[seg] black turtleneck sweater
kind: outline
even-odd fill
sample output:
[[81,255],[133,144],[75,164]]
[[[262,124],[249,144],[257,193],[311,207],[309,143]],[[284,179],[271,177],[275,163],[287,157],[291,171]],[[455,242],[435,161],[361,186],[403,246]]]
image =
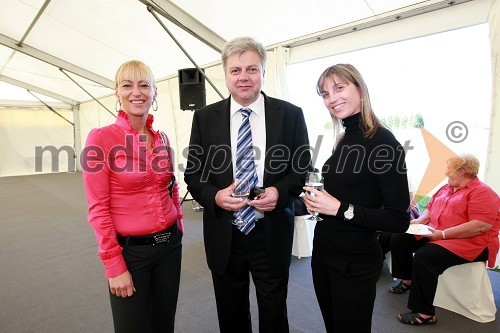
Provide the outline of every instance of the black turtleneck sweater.
[[[324,187],[326,191],[341,201],[341,205],[336,216],[321,215],[323,221],[318,222],[315,231],[314,246],[321,246],[341,252],[358,253],[373,251],[373,247],[378,245],[375,231],[405,232],[409,225],[409,194],[405,162],[405,154],[402,146],[388,129],[380,127],[372,138],[364,138],[359,126],[360,120],[360,112],[343,120],[345,134],[323,167]],[[348,221],[344,219],[344,213],[347,209],[349,204],[354,204],[354,218]]]

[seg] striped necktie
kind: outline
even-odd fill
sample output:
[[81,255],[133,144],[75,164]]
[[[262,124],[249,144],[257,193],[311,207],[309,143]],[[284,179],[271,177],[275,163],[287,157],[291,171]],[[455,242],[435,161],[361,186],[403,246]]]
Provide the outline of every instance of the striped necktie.
[[[242,123],[239,129],[237,138],[236,161],[236,178],[242,180],[248,180],[251,188],[255,187],[258,181],[258,177],[255,168],[254,156],[253,151],[252,136],[249,117],[252,110],[245,108],[239,110],[242,115]],[[255,208],[251,206],[247,205],[235,214],[236,217],[246,221],[243,225],[237,228],[246,235],[255,227]]]

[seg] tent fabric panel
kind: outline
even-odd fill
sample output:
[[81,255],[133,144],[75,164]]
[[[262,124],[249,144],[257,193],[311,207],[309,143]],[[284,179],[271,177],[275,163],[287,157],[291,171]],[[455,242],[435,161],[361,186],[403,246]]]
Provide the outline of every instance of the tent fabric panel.
[[[272,1],[262,0],[255,0],[251,2],[240,2],[236,8],[233,0],[217,0],[217,10],[213,10],[214,3],[209,1],[175,0],[177,5],[217,33],[228,40],[240,36],[258,37],[259,41],[265,45],[269,45],[339,25],[373,15],[371,11],[364,0],[352,0],[348,1],[338,0],[313,0],[306,3],[302,1],[276,0]],[[228,19],[219,18],[230,18],[235,22],[228,25]],[[304,14],[304,10],[307,10],[307,19]],[[308,24],[300,24],[306,20]],[[239,23],[240,18],[245,18]],[[411,1],[415,4],[419,1]],[[404,1],[405,5],[409,1]]]
[[[44,3],[44,0],[13,1],[7,0],[0,0],[0,8],[2,8],[0,15],[1,29],[2,33],[16,39],[21,39]],[[6,23],[10,21],[10,25]]]
[[379,14],[387,12],[405,7],[413,5],[420,2],[421,1],[405,0],[386,0],[382,1],[372,0],[368,0],[367,3],[374,12],[375,14]]
[[[73,64],[106,77],[112,80],[119,64],[131,59],[142,60],[151,67],[157,79],[163,78],[176,72],[178,68],[189,66],[191,63],[152,15],[147,10],[146,6],[137,1],[107,0],[109,1],[87,0],[89,1],[72,3],[70,12],[66,2],[53,2],[49,5],[37,24],[26,40],[29,45],[51,54],[62,59],[70,59]],[[216,52],[167,20],[162,18],[163,23],[183,45],[189,52],[194,54],[197,62],[204,64],[214,61],[218,56]],[[64,43],[46,43],[46,36],[51,36],[56,40],[64,41]],[[113,13],[103,21],[101,13]],[[97,55],[100,61],[95,61]]]
[[7,100],[30,101],[34,101],[37,99],[32,95],[25,89],[10,84],[5,82],[0,81],[0,100]]
[[[43,109],[14,110],[7,108],[0,108],[0,176],[6,176],[27,175],[39,173],[62,172],[75,171],[70,168],[77,165],[70,161],[73,157],[74,151],[74,141],[73,126],[50,111]],[[44,152],[41,156],[41,164],[36,164],[36,151],[37,147],[43,148]],[[72,121],[72,111],[57,111],[67,119]],[[52,154],[49,147],[53,147],[58,153]],[[53,164],[52,156],[57,158]],[[65,148],[59,152],[60,147]]]
[[[59,95],[78,101],[90,99],[92,98],[73,82],[63,73],[57,68],[51,65],[24,54],[17,52],[10,58],[7,65],[2,72],[2,75],[42,88],[49,91],[59,92]],[[95,83],[70,73],[73,79],[81,85],[90,93],[97,97],[111,93],[110,89],[101,86]]]
[[418,37],[486,22],[488,20],[487,16],[492,2],[491,0],[476,0],[443,10],[435,11],[401,20],[350,33],[291,48],[290,51],[290,63],[292,64],[333,55],[371,47]]
[[[492,91],[495,92],[492,97],[492,109],[489,142],[488,156],[486,160],[485,179],[489,185],[493,187],[500,194],[500,172],[498,172],[500,163],[500,149],[492,147],[500,147],[500,94],[498,93],[500,90],[500,17],[500,0],[497,0],[491,8],[488,20],[490,24],[491,61],[492,65]],[[496,265],[500,266],[500,254],[497,257]]]
[[107,111],[104,107],[93,101],[81,104],[79,109],[80,123],[81,142],[84,144],[88,134],[93,128],[98,128],[106,126],[114,123],[116,119],[116,113],[115,109],[116,97],[113,95],[105,98],[99,99],[99,100],[105,107],[111,111],[111,113]]
[[13,52],[12,49],[9,48],[2,45],[0,45],[0,64],[2,64],[2,66],[5,66],[9,64],[7,63]]

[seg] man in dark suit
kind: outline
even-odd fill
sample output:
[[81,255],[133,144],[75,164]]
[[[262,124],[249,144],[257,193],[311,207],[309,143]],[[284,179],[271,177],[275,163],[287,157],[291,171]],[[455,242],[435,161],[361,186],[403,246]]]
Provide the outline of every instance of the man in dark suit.
[[[294,227],[293,199],[301,193],[311,158],[307,131],[302,110],[293,104],[266,96],[261,90],[265,72],[266,52],[261,44],[250,38],[237,38],[224,45],[222,57],[226,85],[231,95],[228,99],[207,106],[194,113],[185,180],[191,195],[204,207],[203,220],[204,240],[208,265],[212,273],[219,322],[220,332],[251,332],[249,293],[250,273],[254,281],[259,309],[259,332],[289,332],[286,303],[288,278]],[[256,185],[266,189],[252,200],[231,197],[235,188],[235,175],[241,174],[236,159],[240,132],[246,119],[241,108],[250,108],[249,118],[253,151],[252,172],[256,172],[257,178]],[[253,207],[251,232],[242,232],[234,223],[238,211],[243,211],[248,205]]]

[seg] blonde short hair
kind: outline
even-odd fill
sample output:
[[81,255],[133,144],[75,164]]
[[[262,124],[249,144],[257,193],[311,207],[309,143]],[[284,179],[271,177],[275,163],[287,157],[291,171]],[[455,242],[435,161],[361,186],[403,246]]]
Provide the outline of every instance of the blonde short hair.
[[149,83],[153,89],[156,89],[155,81],[154,76],[150,68],[142,62],[137,60],[132,60],[124,63],[119,67],[116,73],[115,78],[115,91],[118,87],[119,83],[125,80],[136,81],[144,81]]
[[454,171],[462,171],[466,178],[472,179],[476,177],[478,173],[480,164],[479,160],[471,154],[460,154],[459,156],[455,156],[447,160],[447,164],[448,168]]

